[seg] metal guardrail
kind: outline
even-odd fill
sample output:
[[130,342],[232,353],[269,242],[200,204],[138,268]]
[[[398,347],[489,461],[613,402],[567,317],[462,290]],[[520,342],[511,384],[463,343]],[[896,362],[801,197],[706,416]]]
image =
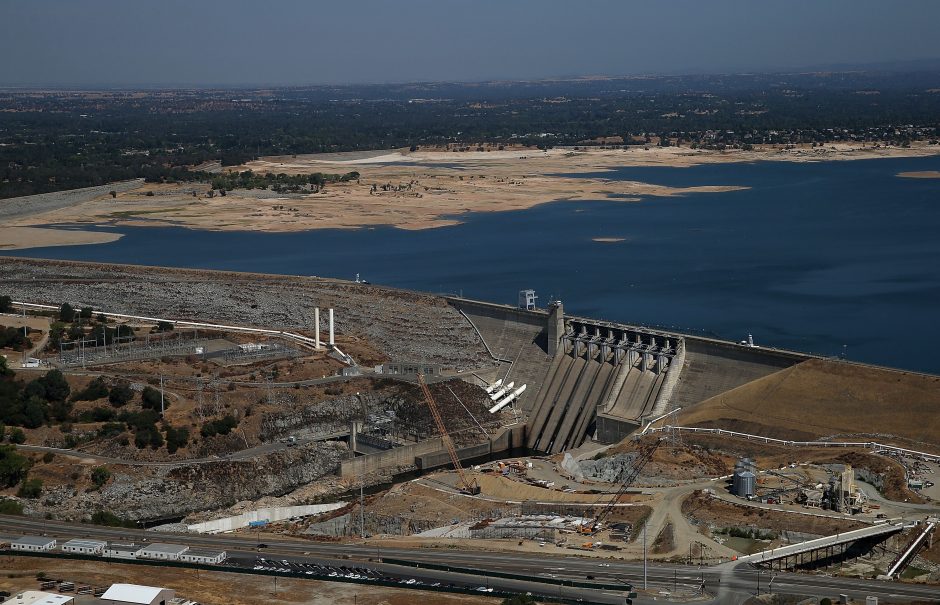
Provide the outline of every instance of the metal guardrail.
[[863,442],[817,441],[803,441],[783,440],[775,438],[723,429],[698,427],[691,427],[666,425],[661,427],[647,428],[642,434],[670,431],[713,434],[718,435],[724,435],[792,447],[856,447],[886,451],[920,458],[925,461],[940,462],[940,455],[900,447],[871,441]]

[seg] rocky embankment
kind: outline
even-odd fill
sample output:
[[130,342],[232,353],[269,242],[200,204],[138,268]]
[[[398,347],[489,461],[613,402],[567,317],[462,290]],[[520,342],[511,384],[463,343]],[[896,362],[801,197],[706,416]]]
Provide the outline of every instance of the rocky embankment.
[[[3,285],[3,292],[18,300],[59,304],[66,301],[78,306],[88,305],[120,313],[293,330],[312,330],[313,307],[334,308],[336,328],[339,333],[359,337],[377,346],[392,360],[419,360],[467,369],[488,363],[489,359],[477,333],[444,299],[436,296],[369,285],[320,278],[148,267],[0,257],[0,281]],[[327,321],[323,312],[320,321]]]
[[289,434],[301,437],[344,431],[348,429],[350,420],[364,418],[364,406],[359,397],[353,395],[349,395],[325,401],[296,405],[275,413],[265,413],[261,418],[259,437],[263,442],[272,441]]
[[217,509],[242,501],[282,495],[336,472],[342,459],[347,455],[346,445],[339,442],[319,442],[277,451],[257,459],[244,461],[225,460],[174,467],[145,468],[114,466],[111,480],[99,490],[83,492],[68,484],[46,489],[40,500],[23,500],[25,512],[33,517],[50,514],[56,519],[89,520],[95,511],[104,510],[129,520],[148,520],[181,517],[193,512]]

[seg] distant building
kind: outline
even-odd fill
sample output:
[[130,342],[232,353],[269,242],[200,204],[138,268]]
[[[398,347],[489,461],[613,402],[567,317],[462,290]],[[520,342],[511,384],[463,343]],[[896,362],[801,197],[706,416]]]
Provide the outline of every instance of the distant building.
[[132,559],[135,559],[137,552],[141,550],[142,546],[131,543],[111,543],[104,548],[103,556],[107,558]]
[[164,560],[178,560],[182,554],[188,550],[188,546],[176,544],[158,543],[153,543],[142,548],[136,552],[136,558],[144,558]]
[[6,602],[9,605],[66,605],[74,602],[74,597],[65,595],[41,591],[36,591],[28,590],[17,594],[9,598]]
[[103,541],[80,539],[74,539],[68,541],[61,546],[62,551],[68,553],[94,555],[101,555],[108,544]]
[[519,309],[534,310],[537,308],[537,296],[535,290],[531,289],[519,290],[518,305]]
[[56,545],[56,540],[52,538],[36,536],[24,536],[11,542],[11,546],[12,550],[35,552],[41,552],[50,551],[54,549]]
[[183,562],[202,564],[211,564],[209,565],[221,564],[226,558],[226,552],[222,551],[199,549],[194,549],[190,548],[179,556],[179,560]]
[[100,597],[103,603],[115,605],[122,604],[147,605],[165,605],[175,598],[175,590],[166,588],[129,584],[114,584]]
[[383,365],[383,373],[391,375],[416,375],[420,372],[426,376],[437,376],[441,374],[442,366],[438,364],[431,364],[419,362],[401,362],[389,361]]

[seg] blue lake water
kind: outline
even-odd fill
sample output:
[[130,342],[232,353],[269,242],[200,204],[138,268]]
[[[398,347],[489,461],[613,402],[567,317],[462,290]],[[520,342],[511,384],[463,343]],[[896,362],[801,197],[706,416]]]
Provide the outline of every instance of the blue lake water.
[[[373,283],[437,292],[460,292],[469,297],[514,304],[519,288],[535,288],[544,304],[551,297],[562,299],[570,313],[643,324],[689,329],[738,340],[752,333],[757,343],[838,356],[844,350],[850,359],[940,374],[940,179],[898,179],[898,171],[940,170],[940,157],[812,163],[769,162],[709,165],[690,168],[634,167],[621,169],[603,176],[675,186],[746,185],[750,190],[647,199],[633,203],[615,201],[553,202],[526,211],[467,215],[462,225],[416,232],[382,228],[353,231],[329,230],[285,234],[204,232],[177,228],[117,228],[126,237],[109,244],[25,250],[15,254],[21,256],[354,278],[357,272]],[[621,243],[597,243],[595,237],[625,238]]]

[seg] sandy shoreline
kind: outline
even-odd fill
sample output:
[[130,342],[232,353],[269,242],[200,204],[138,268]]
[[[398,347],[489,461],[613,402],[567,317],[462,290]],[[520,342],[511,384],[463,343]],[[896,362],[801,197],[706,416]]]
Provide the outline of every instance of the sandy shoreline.
[[717,152],[684,148],[574,149],[516,149],[458,152],[439,150],[416,151],[396,150],[366,154],[336,154],[265,157],[238,168],[264,173],[360,172],[360,180],[327,185],[319,194],[277,194],[269,190],[233,191],[224,196],[207,196],[208,186],[193,184],[146,184],[139,188],[120,192],[114,200],[107,195],[38,213],[5,219],[0,235],[0,250],[57,245],[91,244],[116,240],[120,234],[34,228],[63,223],[120,226],[178,226],[197,230],[291,232],[319,229],[350,229],[390,226],[411,231],[460,224],[462,215],[473,212],[522,211],[551,201],[611,201],[633,203],[677,195],[697,195],[706,203],[708,194],[745,189],[733,183],[696,187],[670,187],[651,183],[606,179],[604,173],[624,166],[661,166],[680,167],[729,162],[846,160],[891,157],[914,157],[940,154],[940,146],[917,146],[905,149],[877,147],[856,148],[844,145],[831,147]]

